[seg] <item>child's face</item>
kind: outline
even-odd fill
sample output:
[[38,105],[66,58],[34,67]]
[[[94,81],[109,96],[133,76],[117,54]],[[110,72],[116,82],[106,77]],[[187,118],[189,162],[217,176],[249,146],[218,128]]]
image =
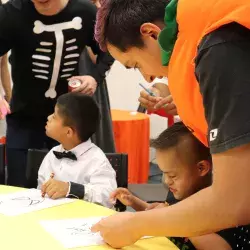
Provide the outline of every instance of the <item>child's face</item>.
[[45,128],[46,130],[46,134],[53,139],[61,143],[63,138],[67,135],[68,131],[68,127],[64,125],[64,123],[62,117],[59,115],[57,106],[55,106],[55,108],[54,113],[47,117],[48,120]]
[[182,162],[178,156],[175,149],[171,148],[166,150],[156,150],[156,156],[157,162],[164,175],[164,182],[168,185],[169,189],[177,200],[181,200],[186,198],[190,196],[198,191],[203,188],[202,184],[203,179],[199,167],[195,165],[193,166],[189,166]]

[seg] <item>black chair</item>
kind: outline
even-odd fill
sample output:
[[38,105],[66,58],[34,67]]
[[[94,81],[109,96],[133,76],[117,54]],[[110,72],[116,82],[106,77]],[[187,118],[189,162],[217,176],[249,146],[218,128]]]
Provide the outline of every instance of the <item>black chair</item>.
[[[44,158],[48,152],[47,150],[29,149],[28,153],[27,164],[26,176],[27,180],[27,188],[36,188],[37,186],[38,172],[41,164]],[[117,182],[118,187],[122,187],[127,188],[128,184],[127,179],[128,181],[128,159],[127,155],[123,154],[119,154],[111,153],[110,154],[106,154],[106,155],[112,166],[116,172]],[[125,206],[119,202],[115,205],[116,210],[119,211],[124,211],[126,210],[126,206]]]
[[5,184],[5,144],[0,144],[0,184]]
[[48,150],[29,149],[28,152],[27,160],[26,177],[27,181],[26,184],[26,188],[37,188],[38,171],[39,171],[40,166],[44,158],[48,152]]
[[[117,183],[118,187],[128,188],[128,155],[126,154],[108,153],[107,152],[106,156],[110,162],[110,163],[116,172]],[[118,200],[115,206],[115,207],[117,211],[122,212],[126,210],[126,206],[124,205],[119,201]]]

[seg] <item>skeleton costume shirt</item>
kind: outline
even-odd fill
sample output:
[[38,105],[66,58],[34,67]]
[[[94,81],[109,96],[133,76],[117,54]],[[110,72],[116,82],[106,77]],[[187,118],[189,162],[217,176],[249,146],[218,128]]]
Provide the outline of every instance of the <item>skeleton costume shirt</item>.
[[11,105],[12,116],[19,117],[47,117],[53,110],[57,97],[68,92],[68,78],[78,75],[78,64],[80,55],[85,46],[89,46],[95,54],[98,54],[98,63],[103,66],[98,68],[98,73],[93,76],[99,84],[102,82],[106,72],[109,68],[113,61],[111,57],[101,51],[94,39],[94,26],[96,15],[96,7],[87,0],[70,0],[65,8],[58,14],[51,16],[45,16],[38,13],[31,0],[10,0],[8,3],[0,7],[0,56],[11,50],[11,56],[10,61],[12,66],[13,94]]

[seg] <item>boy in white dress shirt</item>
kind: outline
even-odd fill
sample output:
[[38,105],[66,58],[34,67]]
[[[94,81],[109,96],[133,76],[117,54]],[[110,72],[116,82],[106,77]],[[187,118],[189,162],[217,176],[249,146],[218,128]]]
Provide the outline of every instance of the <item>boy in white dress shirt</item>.
[[60,143],[61,145],[54,147],[46,156],[40,167],[38,175],[38,189],[41,189],[43,194],[47,194],[50,198],[55,199],[65,197],[69,197],[82,199],[108,207],[112,207],[109,198],[110,193],[116,189],[117,185],[115,172],[105,155],[98,147],[91,142],[90,138],[95,132],[99,123],[100,113],[97,104],[91,97],[78,93],[69,93],[59,97],[56,104],[54,113],[48,117],[48,121],[46,127],[46,134]]

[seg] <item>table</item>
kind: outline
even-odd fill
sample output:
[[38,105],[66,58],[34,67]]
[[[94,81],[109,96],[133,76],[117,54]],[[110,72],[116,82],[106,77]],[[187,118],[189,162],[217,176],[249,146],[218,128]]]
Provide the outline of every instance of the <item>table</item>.
[[149,119],[148,115],[142,113],[126,111],[122,110],[111,110],[115,140],[116,148],[117,152],[122,153],[128,153],[128,183],[147,183],[148,180],[149,170]]
[[[39,225],[39,220],[60,219],[78,218],[96,216],[107,216],[113,214],[114,211],[97,205],[78,200],[76,202],[31,213],[13,217],[8,217],[0,214],[0,245],[1,249],[6,250],[61,250],[65,249]],[[174,250],[178,249],[165,237],[157,237],[138,241],[135,245],[123,248],[126,250]],[[21,190],[20,188],[5,186],[0,186],[0,194],[9,193]],[[112,249],[111,247],[104,245],[106,246],[98,246],[77,248],[77,250],[83,249],[96,250]]]

